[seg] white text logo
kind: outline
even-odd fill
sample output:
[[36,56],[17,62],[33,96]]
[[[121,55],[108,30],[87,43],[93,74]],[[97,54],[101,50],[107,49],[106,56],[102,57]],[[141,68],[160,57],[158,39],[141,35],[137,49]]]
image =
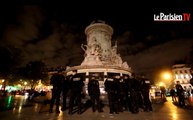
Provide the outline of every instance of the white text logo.
[[161,14],[156,14],[158,15],[154,14],[154,21],[169,21],[167,22],[174,21],[174,22],[177,21],[190,21],[190,13],[184,13],[180,14],[172,13],[174,14],[168,13],[170,14],[159,13]]

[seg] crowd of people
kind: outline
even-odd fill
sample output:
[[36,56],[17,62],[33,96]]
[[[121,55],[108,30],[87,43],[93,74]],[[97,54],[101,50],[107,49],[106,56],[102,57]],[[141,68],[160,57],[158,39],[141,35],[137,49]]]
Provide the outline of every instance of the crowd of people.
[[[152,106],[149,95],[149,90],[150,88],[149,81],[145,79],[140,81],[134,78],[131,78],[128,76],[121,77],[120,75],[113,74],[115,75],[109,76],[108,76],[104,83],[105,90],[107,94],[108,98],[109,113],[112,114],[118,114],[121,112],[125,111],[129,111],[133,113],[138,113],[140,108],[144,110],[145,111],[153,111]],[[59,72],[51,76],[51,82],[50,82],[53,86],[52,93],[52,97],[50,103],[50,107],[49,112],[52,113],[54,104],[56,105],[55,110],[56,113],[60,113],[60,110],[59,110],[61,94],[62,94],[62,105],[61,110],[64,111],[68,109],[68,114],[73,114],[75,109],[75,106],[77,106],[77,113],[81,115],[82,109],[82,101],[81,101],[84,91],[83,89],[85,85],[84,81],[84,77],[80,74],[77,74],[77,70],[74,70],[72,75],[70,76],[64,76],[60,70]],[[92,110],[93,112],[97,111],[99,112],[103,112],[103,106],[102,102],[100,98],[101,93],[100,90],[99,82],[98,77],[99,79],[99,74],[96,73],[89,79],[88,84],[88,94],[90,99]],[[68,104],[67,106],[67,98],[69,99]]]

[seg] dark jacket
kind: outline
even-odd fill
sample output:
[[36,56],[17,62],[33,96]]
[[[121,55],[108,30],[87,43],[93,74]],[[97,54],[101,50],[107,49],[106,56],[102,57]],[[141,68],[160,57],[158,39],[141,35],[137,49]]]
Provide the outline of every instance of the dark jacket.
[[83,76],[79,74],[74,74],[76,75],[72,76],[71,80],[70,78],[70,82],[69,85],[71,90],[76,91],[77,91],[81,92],[84,85],[83,79],[84,80]]
[[65,79],[65,77],[61,74],[57,74],[59,73],[55,74],[51,77],[50,81],[51,79],[50,84],[53,85],[53,89],[54,91],[57,90],[55,91],[62,90],[62,84]]
[[90,96],[93,95],[100,95],[99,83],[98,80],[90,80],[88,84],[88,92]]

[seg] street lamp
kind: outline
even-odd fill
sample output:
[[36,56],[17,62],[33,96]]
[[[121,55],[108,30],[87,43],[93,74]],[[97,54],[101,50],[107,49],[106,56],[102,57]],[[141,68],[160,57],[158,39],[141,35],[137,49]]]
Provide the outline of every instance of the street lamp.
[[163,82],[158,84],[160,85],[158,86],[165,86],[166,88],[170,86],[172,83],[172,74],[169,70],[165,70],[161,72],[159,76],[160,80],[159,81]]
[[164,72],[163,74],[163,78],[166,80],[170,80],[171,78],[171,74],[168,72]]

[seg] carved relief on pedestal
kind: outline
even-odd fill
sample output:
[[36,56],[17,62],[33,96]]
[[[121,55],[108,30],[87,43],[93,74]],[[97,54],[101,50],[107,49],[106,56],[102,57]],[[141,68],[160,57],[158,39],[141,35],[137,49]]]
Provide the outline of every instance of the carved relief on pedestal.
[[93,65],[97,65],[114,66],[128,68],[130,68],[129,67],[125,61],[123,64],[122,58],[121,60],[120,54],[117,53],[117,42],[115,42],[115,44],[112,48],[111,43],[111,37],[113,33],[113,29],[108,25],[104,23],[92,23],[92,24],[88,26],[85,30],[85,34],[87,35],[87,45],[83,45],[83,43],[81,47],[85,52],[85,58],[81,65],[86,66]]
[[102,65],[102,63],[100,59],[101,55],[101,48],[99,42],[98,44],[96,40],[95,39],[91,45],[83,45],[82,43],[81,47],[85,52],[85,58],[82,64],[80,65]]

